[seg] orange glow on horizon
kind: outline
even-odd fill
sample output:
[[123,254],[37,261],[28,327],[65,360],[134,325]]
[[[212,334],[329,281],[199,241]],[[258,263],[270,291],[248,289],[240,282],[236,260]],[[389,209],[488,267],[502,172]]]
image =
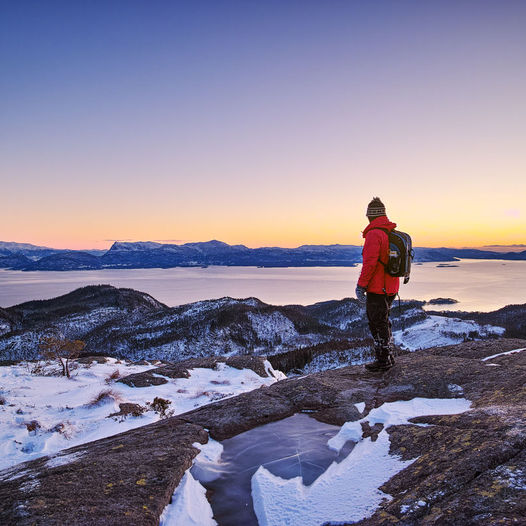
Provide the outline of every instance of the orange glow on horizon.
[[51,10],[45,2],[15,3],[3,10],[3,94],[0,211],[0,240],[71,249],[108,249],[115,240],[185,243],[215,239],[250,247],[342,244],[361,245],[367,204],[373,196],[381,196],[391,219],[421,247],[472,247],[526,244],[526,119],[525,2],[478,4],[447,2],[388,3],[380,8],[372,2],[309,2],[283,2],[278,9],[266,2],[208,2],[205,8],[194,2],[139,2],[123,16],[112,2],[67,2],[67,8]]
[[[327,245],[336,244],[361,246],[363,242],[361,231],[367,226],[367,221],[345,230],[335,228],[331,231],[321,232],[312,232],[293,230],[286,232],[270,232],[267,236],[263,233],[251,239],[234,235],[221,235],[216,232],[212,235],[204,231],[200,235],[162,236],[146,233],[135,236],[126,231],[128,235],[112,239],[96,239],[87,233],[72,238],[39,236],[11,239],[4,239],[4,241],[13,241],[58,249],[87,250],[93,249],[102,250],[109,249],[114,241],[136,242],[145,241],[153,241],[165,244],[179,244],[217,240],[233,245],[241,244],[250,248],[271,247],[295,248],[302,245]],[[478,232],[474,230],[470,232],[427,232],[410,225],[398,223],[398,228],[407,232],[412,236],[414,246],[433,248],[445,247],[450,248],[475,248],[485,250],[495,250],[490,246],[510,246],[510,251],[526,250],[525,227],[511,229],[507,231]]]

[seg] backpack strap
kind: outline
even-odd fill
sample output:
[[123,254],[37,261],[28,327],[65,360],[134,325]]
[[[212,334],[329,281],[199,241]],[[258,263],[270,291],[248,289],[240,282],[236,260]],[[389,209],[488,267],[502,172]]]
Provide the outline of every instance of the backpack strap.
[[[389,239],[389,233],[390,231],[388,229],[380,227],[375,227],[369,230],[380,230],[384,232],[388,237]],[[386,269],[388,264],[389,263],[384,263],[379,257],[378,261],[383,265],[384,269]],[[389,252],[388,253],[388,261],[389,259]],[[389,250],[389,248],[387,249]],[[389,240],[388,241],[389,243]]]

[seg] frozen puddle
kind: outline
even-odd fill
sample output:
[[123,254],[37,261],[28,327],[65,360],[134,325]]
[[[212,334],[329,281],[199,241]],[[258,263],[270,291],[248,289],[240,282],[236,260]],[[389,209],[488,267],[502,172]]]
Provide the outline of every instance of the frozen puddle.
[[[333,463],[311,486],[305,487],[299,478],[284,481],[261,466],[252,479],[252,489],[255,510],[260,526],[282,525],[297,526],[315,526],[326,523],[350,523],[371,516],[383,500],[390,497],[379,489],[386,481],[416,460],[402,461],[398,456],[389,454],[390,442],[386,429],[390,426],[408,424],[410,418],[418,416],[456,414],[469,410],[470,402],[464,399],[434,399],[416,398],[411,400],[386,403],[372,410],[361,420],[346,423],[335,436],[329,440],[329,446],[339,453],[349,440],[358,442],[351,453],[339,464]],[[366,422],[372,426],[379,423],[384,426],[374,443],[370,438],[362,439],[362,423]]]
[[[410,424],[409,419],[419,416],[459,414],[470,409],[470,402],[463,398],[441,399],[414,398],[408,401],[389,402],[371,410],[367,415],[358,421],[348,422],[341,427],[321,423],[303,413],[253,429],[220,443],[211,440],[205,446],[195,444],[201,451],[194,464],[174,493],[171,505],[167,506],[160,521],[162,526],[184,525],[303,526],[314,526],[355,522],[371,516],[383,500],[392,498],[378,488],[417,459],[403,461],[398,456],[390,454],[389,426]],[[362,437],[362,423],[383,425],[375,441]]]
[[279,480],[293,479],[297,476],[301,485],[309,486],[324,473],[331,464],[341,462],[349,453],[353,446],[352,442],[344,446],[341,451],[336,451],[328,447],[328,441],[338,433],[340,427],[319,422],[305,414],[297,414],[282,420],[264,425],[240,434],[222,442],[223,450],[219,464],[199,457],[190,473],[208,490],[211,490],[211,503],[214,517],[219,525],[241,525],[245,526],[258,525],[258,521],[254,512],[251,493],[251,479],[261,465]]

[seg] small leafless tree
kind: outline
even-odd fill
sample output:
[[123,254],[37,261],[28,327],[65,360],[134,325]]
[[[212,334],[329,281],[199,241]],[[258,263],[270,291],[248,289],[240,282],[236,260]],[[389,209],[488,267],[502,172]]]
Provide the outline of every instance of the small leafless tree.
[[58,362],[62,368],[62,375],[70,378],[70,368],[69,370],[70,361],[78,357],[85,347],[85,342],[78,340],[71,340],[54,336],[47,336],[42,339],[39,345],[41,353],[46,359]]

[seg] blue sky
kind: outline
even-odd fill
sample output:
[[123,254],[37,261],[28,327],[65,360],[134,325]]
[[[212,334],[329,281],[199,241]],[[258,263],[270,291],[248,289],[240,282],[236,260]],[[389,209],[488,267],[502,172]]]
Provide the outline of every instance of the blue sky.
[[382,196],[392,218],[427,246],[525,242],[526,212],[518,195],[526,195],[524,141],[526,137],[525,1],[360,2],[339,1],[39,2],[3,2],[0,19],[2,182],[5,192],[1,198],[5,239],[63,246],[107,246],[107,239],[179,239],[191,241],[215,238],[256,246],[264,244],[295,246],[302,243],[359,242],[365,206],[373,194]]

